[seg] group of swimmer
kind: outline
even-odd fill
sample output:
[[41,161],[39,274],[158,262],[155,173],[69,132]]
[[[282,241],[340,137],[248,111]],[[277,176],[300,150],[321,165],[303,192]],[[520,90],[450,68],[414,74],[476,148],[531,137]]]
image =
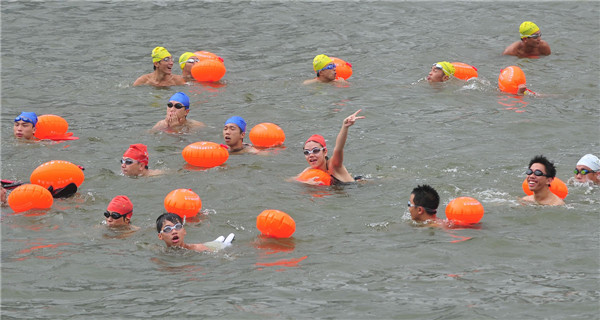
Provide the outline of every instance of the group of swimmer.
[[[359,180],[351,175],[343,164],[344,150],[349,128],[365,116],[358,116],[362,110],[358,110],[344,119],[340,130],[337,136],[331,157],[324,137],[317,134],[311,135],[304,143],[303,152],[309,166],[303,172],[310,169],[318,169],[324,171],[331,176],[332,184],[347,184]],[[181,55],[178,62],[183,75],[173,75],[174,58],[164,47],[157,47],[152,50],[153,72],[139,77],[132,85],[149,85],[160,87],[184,85],[193,80],[191,73],[192,66],[200,60],[193,53],[187,52]],[[545,156],[535,156],[530,162],[526,172],[528,189],[534,194],[522,198],[523,201],[544,205],[563,205],[564,201],[550,191],[550,186],[556,175],[556,167]],[[202,244],[188,244],[183,241],[186,234],[184,226],[185,222],[178,214],[166,213],[157,218],[156,223],[158,238],[164,241],[167,247],[179,247],[197,251],[215,251],[230,245],[235,235],[221,236],[213,241]],[[190,111],[190,99],[184,92],[177,92],[170,97],[166,107],[166,117],[155,124],[151,131],[162,131],[174,134],[185,134],[194,133],[206,124],[187,117]],[[550,48],[547,42],[541,40],[541,31],[533,22],[527,21],[520,25],[521,40],[514,43],[507,47],[502,54],[520,57],[536,57],[550,54]],[[437,191],[429,185],[420,185],[412,190],[408,203],[408,209],[414,221],[440,223],[436,215],[440,200]],[[148,169],[149,157],[147,146],[141,144],[131,144],[121,158],[121,173],[126,176],[137,177],[163,175],[163,170]],[[232,116],[224,122],[223,138],[230,154],[259,153],[259,149],[243,141],[246,131],[246,122],[241,116]],[[119,195],[112,199],[104,213],[107,227],[135,229],[131,224],[133,205],[127,196]],[[574,173],[576,182],[600,185],[600,161],[596,155],[587,154],[578,161]],[[316,74],[315,78],[304,81],[304,84],[339,82],[346,81],[336,76],[336,67],[331,58],[323,54],[319,54],[313,60],[313,68]],[[14,121],[13,133],[17,139],[34,140],[37,121],[37,115],[32,112],[22,112]],[[426,80],[431,83],[447,81],[454,75],[454,68],[451,63],[444,61],[433,64]],[[6,203],[6,189],[2,187],[2,202]],[[305,183],[317,183],[313,180]]]

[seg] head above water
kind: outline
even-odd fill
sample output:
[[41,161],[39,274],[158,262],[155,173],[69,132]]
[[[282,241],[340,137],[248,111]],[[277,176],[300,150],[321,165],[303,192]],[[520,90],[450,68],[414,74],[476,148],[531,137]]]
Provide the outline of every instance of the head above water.
[[540,30],[538,26],[534,23],[530,21],[524,21],[520,26],[519,30],[521,39],[529,37]]
[[37,115],[33,112],[23,112],[13,120],[15,121],[13,122],[22,121],[27,122],[32,124],[34,128],[37,124],[38,120]]
[[133,212],[133,204],[127,196],[122,195],[118,195],[112,199],[107,208],[107,211],[111,212],[115,212],[125,216],[127,219],[131,219]]
[[170,97],[169,101],[175,101],[181,103],[184,107],[185,105],[185,109],[188,110],[190,106],[190,102],[189,98],[185,93],[181,92],[177,92]]
[[307,139],[304,145],[306,145],[308,142],[313,141],[319,143],[322,147],[326,148],[326,143],[324,137],[320,135],[316,134],[313,135]]
[[528,167],[529,167],[530,169],[533,164],[538,163],[544,166],[546,173],[545,171],[545,176],[548,178],[554,178],[556,174],[556,169],[554,163],[550,162],[547,158],[542,155],[537,155],[539,156],[536,156],[532,159],[531,160]]
[[241,132],[245,132],[246,130],[246,123],[244,119],[242,117],[238,116],[233,116],[226,120],[225,125],[226,126],[229,124],[234,124],[239,127]]
[[159,234],[162,230],[165,222],[168,221],[174,224],[178,223],[183,224],[183,222],[180,216],[176,214],[170,213],[163,213],[157,218],[156,223],[156,229]]
[[411,192],[414,196],[413,202],[415,206],[423,207],[425,211],[429,214],[436,214],[438,206],[439,206],[440,198],[436,190],[428,185],[420,185],[415,188]]

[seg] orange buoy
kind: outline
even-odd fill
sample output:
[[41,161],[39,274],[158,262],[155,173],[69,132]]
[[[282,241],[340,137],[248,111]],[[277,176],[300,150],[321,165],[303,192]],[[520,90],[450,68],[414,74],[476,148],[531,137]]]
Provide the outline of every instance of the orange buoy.
[[201,141],[190,144],[182,150],[182,155],[186,162],[194,166],[208,168],[218,166],[226,162],[229,156],[229,153],[226,147],[213,142]]
[[220,80],[224,75],[226,73],[226,69],[224,63],[216,59],[204,59],[194,64],[191,70],[191,73],[194,79],[199,82],[216,81]]
[[468,80],[472,78],[477,78],[478,76],[477,68],[473,66],[464,63],[458,62],[452,62],[451,64],[454,66],[455,70],[454,77],[464,80]]
[[257,220],[256,225],[263,235],[278,238],[289,238],[295,231],[296,227],[295,222],[287,213],[277,210],[266,210],[257,216]]
[[277,125],[272,123],[260,123],[253,127],[249,133],[249,137],[254,146],[262,147],[267,148],[282,145],[285,140],[285,134],[283,130]]
[[36,126],[36,130],[34,136],[39,139],[49,139],[54,136],[58,136],[66,134],[68,127],[68,122],[63,118],[57,115],[47,114],[49,115],[42,115],[38,117],[38,122]]
[[11,209],[15,212],[22,212],[34,209],[47,209],[51,207],[53,203],[53,197],[49,190],[39,185],[33,184],[24,184],[14,189],[9,195],[7,201]]
[[477,200],[473,198],[469,197],[458,197],[460,198],[453,199],[446,207],[445,211],[447,219],[456,223],[461,224],[474,224],[479,222],[482,218],[484,214],[484,209],[481,203]]
[[319,169],[315,169],[311,168],[311,169],[306,170],[299,175],[296,179],[298,181],[303,182],[310,181],[314,179],[314,181],[319,183],[319,185],[327,185],[327,186],[331,185],[331,177],[328,173],[324,171]]
[[518,90],[518,86],[526,83],[526,78],[524,73],[520,67],[516,66],[509,66],[509,67],[502,69],[499,76],[498,81],[498,86],[501,91],[513,94],[517,94]]
[[[550,191],[562,199],[566,198],[568,194],[568,188],[566,184],[561,180],[557,177],[554,177],[554,178],[550,185]],[[528,186],[527,179],[526,177],[522,184],[522,188],[526,195],[532,195],[533,193]]]
[[330,57],[331,59],[334,63],[336,67],[335,72],[336,70],[336,76],[340,77],[346,80],[351,76],[353,72],[351,64],[341,59],[334,57]]
[[224,62],[224,59],[221,57],[213,53],[206,51],[198,51],[193,54],[201,60],[208,59],[219,60],[220,62]]
[[197,194],[190,189],[177,189],[172,191],[165,197],[164,202],[164,206],[167,212],[177,214],[183,219],[184,217],[188,218],[196,216],[202,207],[202,202],[198,194]]
[[61,160],[52,160],[39,166],[31,173],[30,182],[33,184],[39,185],[47,189],[48,187],[52,186],[54,190],[65,187],[71,183],[75,183],[78,188],[81,185],[85,178],[85,176],[82,169],[76,165],[70,162]]

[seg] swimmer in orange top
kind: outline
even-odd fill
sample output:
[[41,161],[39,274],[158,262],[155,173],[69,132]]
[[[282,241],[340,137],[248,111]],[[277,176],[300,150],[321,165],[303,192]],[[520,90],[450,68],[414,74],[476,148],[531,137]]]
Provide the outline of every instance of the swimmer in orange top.
[[556,172],[555,165],[542,155],[534,157],[530,162],[527,172],[526,170],[528,187],[533,193],[532,195],[523,197],[521,201],[528,202],[532,202],[537,204],[554,206],[557,205],[565,205],[564,201],[559,197],[550,191],[550,183],[554,180]]
[[451,63],[446,61],[441,61],[443,62],[438,62],[433,65],[426,79],[430,83],[444,82],[448,80],[454,75],[455,71],[455,67]]
[[551,50],[549,44],[545,41],[541,39],[541,32],[538,26],[534,23],[530,21],[526,21],[521,24],[519,29],[521,40],[513,43],[504,50],[503,55],[512,55],[520,58],[533,57],[537,57],[541,55],[551,55]]
[[316,78],[305,80],[302,84],[310,84],[318,82],[326,83],[333,82],[347,82],[342,78],[336,78],[336,68],[335,64],[332,59],[327,56],[323,54],[320,54],[315,57],[313,61],[313,68],[316,73]]
[[436,216],[440,200],[440,197],[435,189],[428,185],[420,185],[412,190],[408,203],[408,207],[412,220],[426,224],[435,223],[439,223],[443,222]]
[[163,47],[155,47],[152,52],[152,56],[154,67],[154,72],[140,76],[133,84],[133,86],[145,85],[160,86],[158,87],[167,86],[183,85],[187,83],[182,76],[172,74],[172,69],[174,62],[172,55]]
[[179,60],[179,64],[182,70],[182,77],[183,77],[185,81],[190,82],[188,81],[193,81],[194,79],[191,73],[191,70],[195,63],[199,62],[199,58],[196,56],[191,52],[186,52],[180,56]]
[[121,160],[121,170],[123,175],[130,176],[152,176],[159,175],[163,173],[161,170],[152,170],[148,169],[149,157],[146,146],[142,144],[133,144],[135,145],[130,145],[129,149],[125,152]]
[[33,112],[22,112],[19,116],[14,119],[14,123],[13,130],[14,136],[18,139],[30,140],[34,140],[35,138],[36,125],[38,121],[37,115]]
[[225,248],[231,246],[231,242],[234,238],[234,234],[230,233],[227,238],[221,236],[211,242],[194,244],[188,244],[183,241],[186,235],[186,231],[184,227],[184,222],[179,215],[171,213],[164,213],[157,218],[156,225],[159,239],[164,241],[167,247],[167,248],[174,247],[197,251],[197,252],[210,251],[217,251]]
[[192,133],[205,126],[202,122],[186,118],[190,111],[190,101],[188,96],[182,92],[176,92],[168,101],[166,113],[166,119],[158,121],[152,129],[152,131],[160,130],[172,133]]
[[[331,158],[327,157],[328,152],[324,138],[320,135],[315,134],[306,140],[304,147],[304,155],[310,167],[306,168],[303,172],[310,169],[319,169],[328,173],[332,179],[331,185],[353,182],[356,180],[348,172],[343,164],[344,152],[344,148],[348,133],[349,127],[353,125],[357,119],[364,119],[364,116],[357,116],[361,109],[344,119],[341,129],[337,137],[335,147]],[[302,174],[301,172],[296,178]]]
[[242,117],[234,116],[226,120],[223,131],[223,135],[226,145],[229,147],[228,150],[230,154],[257,153],[259,151],[250,144],[242,142],[246,131],[246,122]]

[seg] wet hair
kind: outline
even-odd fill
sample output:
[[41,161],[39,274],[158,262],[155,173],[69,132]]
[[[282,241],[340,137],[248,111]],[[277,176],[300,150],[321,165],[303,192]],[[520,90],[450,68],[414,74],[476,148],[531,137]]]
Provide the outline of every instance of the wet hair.
[[414,194],[414,198],[413,203],[414,201],[415,206],[419,206],[423,207],[428,214],[437,214],[437,209],[439,205],[440,199],[438,194],[435,189],[428,185],[420,185],[413,189],[411,194]]
[[556,173],[556,169],[554,163],[550,162],[547,158],[542,155],[538,155],[533,158],[529,163],[529,169],[534,163],[538,163],[544,165],[546,172],[546,177],[555,177]]
[[179,215],[171,213],[163,213],[157,218],[156,223],[157,232],[160,233],[162,230],[165,221],[169,221],[175,224],[179,223],[183,223],[181,218]]

